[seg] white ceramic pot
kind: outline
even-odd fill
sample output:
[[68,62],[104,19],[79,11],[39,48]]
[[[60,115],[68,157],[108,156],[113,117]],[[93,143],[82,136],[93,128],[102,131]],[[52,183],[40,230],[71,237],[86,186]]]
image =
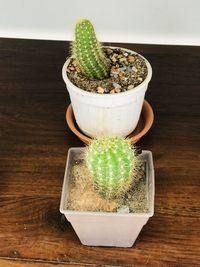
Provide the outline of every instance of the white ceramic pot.
[[[88,92],[75,86],[72,82],[68,79],[66,70],[68,65],[70,61],[70,58],[66,61],[63,67],[62,72],[63,78],[66,84],[70,97],[76,121],[78,125],[82,132],[91,137],[114,135],[122,136],[124,137],[130,134],[136,127],[139,120],[146,90],[147,90],[148,84],[152,76],[152,69],[150,63],[143,57],[146,63],[148,71],[147,77],[141,84],[134,88],[128,91],[114,94],[101,94]],[[122,49],[133,54],[137,54],[130,50]]]
[[72,211],[66,209],[70,187],[70,179],[72,162],[83,157],[84,149],[86,148],[71,148],[68,152],[68,156],[67,160],[65,173],[62,191],[60,207],[60,212],[64,214],[67,219],[72,225],[82,244],[92,246],[104,246],[127,247],[131,247],[134,243],[142,228],[147,222],[150,217],[154,215],[154,193],[155,189],[154,180],[154,171],[152,155],[151,151],[143,151],[141,156],[146,162],[146,175],[148,195],[148,212],[144,213],[135,213],[123,214],[107,212],[90,212]]

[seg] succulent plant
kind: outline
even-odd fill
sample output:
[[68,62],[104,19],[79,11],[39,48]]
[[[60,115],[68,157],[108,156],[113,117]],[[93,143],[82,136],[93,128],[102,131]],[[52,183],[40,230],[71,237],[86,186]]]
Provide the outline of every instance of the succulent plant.
[[110,199],[120,197],[129,189],[135,178],[135,172],[137,167],[138,161],[135,149],[131,147],[127,140],[121,137],[101,137],[101,138],[94,140],[88,147],[86,151],[86,162],[92,177],[94,184],[95,188],[106,198]]
[[102,50],[101,46],[96,37],[95,31],[93,26],[90,21],[86,19],[81,19],[83,20],[78,21],[75,28],[75,40],[72,45],[72,52],[79,66],[82,73],[86,76],[91,79],[101,79],[105,78],[109,76],[109,64]]

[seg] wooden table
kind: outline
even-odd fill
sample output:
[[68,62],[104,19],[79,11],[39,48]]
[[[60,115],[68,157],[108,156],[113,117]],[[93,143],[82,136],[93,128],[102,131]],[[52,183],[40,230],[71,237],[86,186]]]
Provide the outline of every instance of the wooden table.
[[61,69],[68,52],[68,43],[64,42],[0,39],[0,267],[14,267],[90,266],[177,266],[200,266],[200,186],[200,81],[200,47],[140,45],[123,45],[144,54],[153,65],[153,78],[150,84],[146,97],[153,107],[155,114],[155,122],[152,129],[138,144],[139,148],[152,150],[154,157],[156,181],[155,214],[143,229],[134,246],[130,248],[89,247],[81,245],[71,226],[59,212],[60,197],[67,153],[69,146],[84,146],[68,128],[65,121],[65,110],[69,103],[69,97],[61,76]]

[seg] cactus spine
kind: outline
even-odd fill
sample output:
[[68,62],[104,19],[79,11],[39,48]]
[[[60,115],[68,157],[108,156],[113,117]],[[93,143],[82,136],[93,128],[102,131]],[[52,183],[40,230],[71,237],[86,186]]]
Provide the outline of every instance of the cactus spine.
[[95,32],[93,26],[90,21],[86,19],[81,19],[83,20],[78,21],[75,28],[75,40],[73,44],[73,54],[76,59],[78,63],[82,73],[86,76],[91,79],[101,79],[105,78],[109,76],[109,65],[107,60],[101,48],[101,46],[97,40]]
[[134,175],[138,162],[135,150],[131,146],[128,141],[120,137],[114,137],[110,138],[104,137],[95,140],[88,148],[86,154],[86,162],[92,176],[95,188],[106,198],[110,199],[122,196],[129,188],[135,178]]

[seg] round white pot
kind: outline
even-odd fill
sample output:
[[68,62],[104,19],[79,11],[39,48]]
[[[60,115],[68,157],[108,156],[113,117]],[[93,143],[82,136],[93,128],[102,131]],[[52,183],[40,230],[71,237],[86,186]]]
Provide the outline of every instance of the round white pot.
[[[141,84],[134,88],[125,92],[118,93],[114,94],[101,94],[88,92],[76,86],[68,79],[66,70],[68,65],[70,61],[70,58],[66,61],[63,67],[62,72],[63,78],[66,84],[70,97],[76,122],[83,133],[93,138],[98,136],[109,135],[116,135],[125,137],[131,133],[136,127],[139,120],[146,90],[147,90],[148,84],[152,76],[152,69],[150,63],[143,57],[147,66],[148,73],[146,78]],[[136,52],[127,49],[121,48],[125,51],[130,52],[133,54],[137,54]]]

